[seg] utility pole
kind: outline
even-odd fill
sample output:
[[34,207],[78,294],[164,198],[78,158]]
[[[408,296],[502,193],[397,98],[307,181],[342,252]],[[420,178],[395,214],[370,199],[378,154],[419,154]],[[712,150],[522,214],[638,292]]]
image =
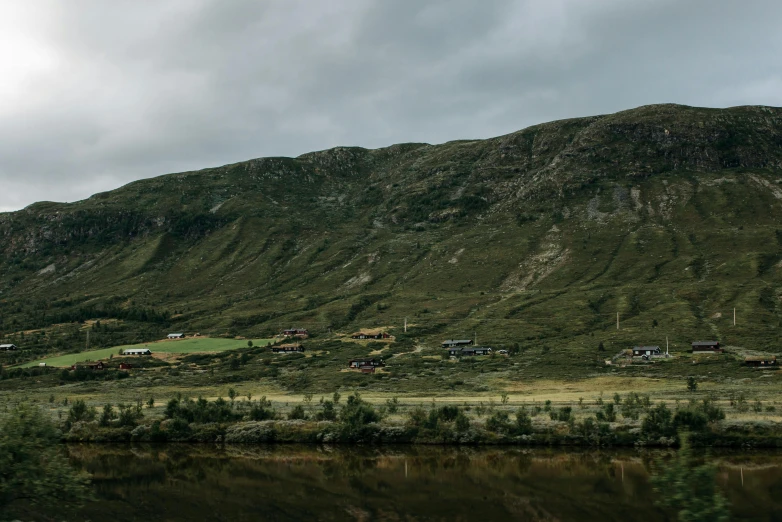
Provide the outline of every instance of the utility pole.
[[478,346],[477,339],[477,331],[475,331],[474,334],[474,342],[475,346]]
[[405,317],[404,320],[404,333],[407,333],[407,317]]
[[86,333],[86,350],[89,350],[90,342],[90,330],[88,329]]
[[734,306],[733,315],[733,326],[737,325],[736,324],[736,309]]
[[619,312],[617,312],[617,318],[616,320],[617,330],[619,330]]
[[669,346],[668,337],[666,337],[666,359],[669,355]]

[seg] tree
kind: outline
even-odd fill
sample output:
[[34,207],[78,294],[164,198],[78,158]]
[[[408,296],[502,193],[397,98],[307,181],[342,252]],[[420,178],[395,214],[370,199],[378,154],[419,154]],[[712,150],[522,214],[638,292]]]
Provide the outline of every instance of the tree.
[[235,389],[233,388],[229,388],[228,393],[228,395],[232,403],[233,403],[236,397],[237,397],[237,393]]
[[13,506],[24,504],[27,513],[37,507],[60,506],[69,504],[76,505],[92,497],[89,487],[90,479],[88,474],[74,470],[59,450],[59,433],[50,420],[37,408],[28,404],[22,404],[15,407],[2,421],[0,428],[0,513],[7,515]]
[[687,387],[688,391],[693,392],[697,390],[697,384],[698,386],[696,379],[691,376],[687,378]]
[[247,345],[250,349],[251,348],[253,347],[253,343],[252,340],[248,340]]
[[668,463],[657,462],[651,480],[652,485],[661,497],[657,504],[676,510],[680,522],[726,522],[730,519],[729,504],[716,485],[716,468],[709,464],[695,466],[687,435],[681,434],[681,447],[672,461]]
[[150,397],[147,402],[147,405],[148,409],[152,409],[154,407],[155,403],[154,397]]

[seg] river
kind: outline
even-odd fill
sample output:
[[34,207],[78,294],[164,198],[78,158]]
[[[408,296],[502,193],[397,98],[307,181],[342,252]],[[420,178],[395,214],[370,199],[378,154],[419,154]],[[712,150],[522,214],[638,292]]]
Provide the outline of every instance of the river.
[[[73,464],[92,473],[97,502],[91,502],[68,517],[73,520],[236,521],[332,520],[337,521],[480,521],[503,520],[546,521],[672,521],[671,515],[655,505],[656,494],[648,484],[651,461],[665,456],[666,451],[427,447],[208,446],[171,444],[139,446],[115,445],[70,445],[67,449]],[[782,452],[714,452],[709,458],[718,466],[717,483],[731,504],[732,520],[763,521],[782,520]]]

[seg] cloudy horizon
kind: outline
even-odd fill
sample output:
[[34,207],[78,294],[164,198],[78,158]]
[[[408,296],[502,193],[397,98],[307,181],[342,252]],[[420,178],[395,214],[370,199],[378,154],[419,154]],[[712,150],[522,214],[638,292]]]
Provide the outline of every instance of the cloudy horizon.
[[402,142],[440,143],[456,139],[490,138],[546,121],[614,112],[657,102],[701,106],[782,105],[782,73],[774,66],[782,52],[782,36],[775,25],[782,16],[782,4],[774,1],[579,0],[334,0],[273,0],[269,1],[165,0],[153,2],[83,0],[24,2],[20,0],[0,3],[0,212],[19,209],[39,200],[76,201],[142,178],[227,164],[263,156],[293,156],[341,145],[375,148]]

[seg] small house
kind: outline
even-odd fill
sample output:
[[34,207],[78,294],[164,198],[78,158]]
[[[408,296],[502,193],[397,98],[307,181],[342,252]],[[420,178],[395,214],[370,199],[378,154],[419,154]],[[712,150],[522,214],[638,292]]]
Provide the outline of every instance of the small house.
[[447,349],[449,348],[469,346],[473,345],[473,340],[469,339],[464,340],[446,340],[442,342],[442,347]]
[[78,364],[77,366],[76,364],[71,366],[71,370],[82,370],[101,371],[106,369],[106,365],[100,361],[96,363]]
[[309,337],[308,329],[298,328],[287,329],[282,332],[281,337],[294,337],[303,339]]
[[658,346],[635,346],[632,351],[632,357],[642,357],[646,359],[649,359],[656,356],[661,356],[662,354],[661,348]]
[[459,355],[464,356],[478,356],[491,355],[493,349],[490,347],[474,347],[472,348],[468,347],[466,348],[462,348]]
[[152,354],[151,350],[147,348],[142,348],[144,349],[129,349],[123,350],[122,355],[137,355],[139,356],[150,355]]
[[181,339],[185,337],[184,333],[171,333],[167,335],[168,340],[169,339]]
[[304,346],[297,344],[282,344],[276,345],[271,347],[271,351],[274,353],[295,353],[304,352],[305,350]]
[[0,350],[5,351],[13,350],[17,350],[18,348],[16,345],[12,344],[0,344]]
[[384,367],[385,365],[383,359],[357,359],[353,360],[350,360],[348,364],[349,368],[359,369],[365,367],[373,367],[371,368],[380,367]]
[[358,332],[351,335],[352,339],[362,340],[369,339],[388,339],[392,336],[386,332]]
[[124,363],[120,363],[119,368],[119,370],[129,370],[133,368],[133,366],[132,364],[123,362]]
[[776,356],[749,356],[745,358],[745,365],[750,367],[769,368],[778,368]]
[[721,353],[724,351],[721,347],[719,341],[697,341],[692,343],[692,352],[695,353],[702,352]]

